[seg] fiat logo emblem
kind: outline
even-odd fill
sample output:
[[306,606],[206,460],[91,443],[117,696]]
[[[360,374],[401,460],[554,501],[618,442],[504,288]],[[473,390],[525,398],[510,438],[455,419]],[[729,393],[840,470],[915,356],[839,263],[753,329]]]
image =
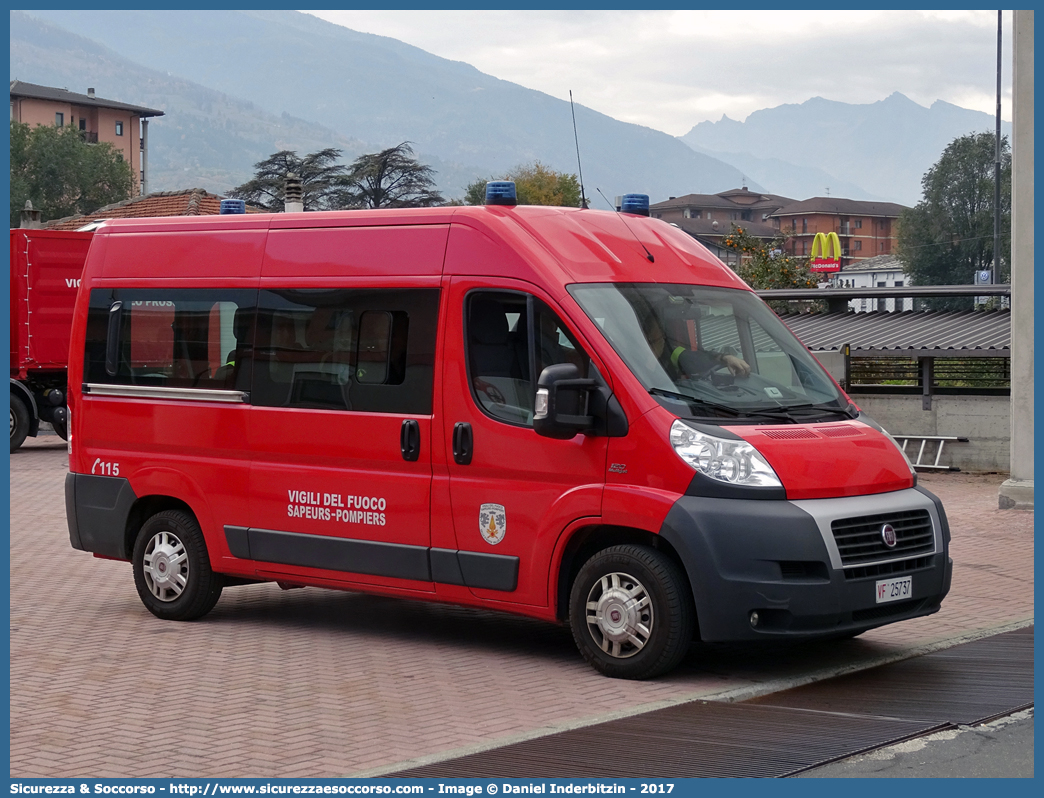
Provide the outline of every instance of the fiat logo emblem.
[[885,545],[890,548],[894,548],[897,543],[897,538],[895,530],[893,526],[889,524],[884,524],[880,531],[882,539]]
[[622,616],[620,611],[616,610],[612,610],[610,614],[610,618],[614,623],[618,623],[621,619]]

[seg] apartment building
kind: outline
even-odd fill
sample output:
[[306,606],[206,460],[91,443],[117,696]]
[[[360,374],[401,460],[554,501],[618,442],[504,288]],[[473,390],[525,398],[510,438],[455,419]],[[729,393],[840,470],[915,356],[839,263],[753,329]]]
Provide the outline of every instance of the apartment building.
[[896,223],[901,213],[906,207],[896,203],[855,200],[831,197],[817,197],[787,204],[771,212],[770,219],[777,229],[789,236],[787,251],[795,256],[807,256],[810,252],[815,234],[834,232],[838,234],[842,247],[842,267],[871,258],[894,254],[897,241]]
[[14,80],[10,84],[11,121],[34,125],[74,126],[88,143],[106,142],[113,145],[131,165],[136,182],[134,194],[148,194],[148,126],[150,118],[164,116],[163,111],[96,97],[95,88],[88,88],[86,94]]

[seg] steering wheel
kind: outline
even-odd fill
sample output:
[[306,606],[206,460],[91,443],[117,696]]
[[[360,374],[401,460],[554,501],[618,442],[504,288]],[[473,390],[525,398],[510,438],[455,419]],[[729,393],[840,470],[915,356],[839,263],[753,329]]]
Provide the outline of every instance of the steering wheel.
[[497,386],[478,378],[475,381],[475,388],[482,393],[495,405],[502,406],[506,404],[506,398]]

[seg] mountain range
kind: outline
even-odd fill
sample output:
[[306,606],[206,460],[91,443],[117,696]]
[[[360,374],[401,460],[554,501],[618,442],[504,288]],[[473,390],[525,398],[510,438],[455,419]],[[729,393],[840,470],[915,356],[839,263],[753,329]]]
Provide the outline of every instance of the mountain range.
[[[69,9],[11,11],[10,76],[83,93],[92,86],[98,96],[164,110],[165,115],[150,123],[150,190],[168,190],[199,186],[220,194],[250,178],[253,164],[282,148],[304,153],[331,146],[343,149],[346,159],[411,140],[418,158],[435,168],[439,187],[447,197],[461,197],[467,184],[536,160],[558,171],[578,171],[570,103],[480,72],[468,64],[444,59],[394,39],[356,32],[295,11],[102,11]],[[713,193],[739,187],[802,199],[829,191],[830,195],[916,203],[921,176],[956,134],[992,128],[992,117],[937,101],[929,110],[897,94],[879,103],[860,106],[815,99],[756,112],[744,121],[703,122],[681,137],[614,119],[577,103],[575,108],[586,193],[600,203],[595,188],[610,197],[627,192],[648,192],[653,202],[689,193]]]
[[[787,104],[754,112],[742,123],[724,116],[717,122],[701,122],[680,138],[696,150],[736,165],[750,177],[772,187],[772,192],[794,197],[793,188],[804,187],[812,169],[820,172],[820,186],[809,195],[822,195],[828,186],[830,195],[861,199],[884,199],[907,205],[917,204],[921,195],[921,178],[955,137],[971,133],[995,130],[995,117],[938,100],[926,108],[897,92],[880,101],[867,104],[849,104],[816,97],[800,104]],[[1010,137],[1011,123],[1002,122],[1002,134]],[[862,189],[866,196],[858,196],[858,189]]]

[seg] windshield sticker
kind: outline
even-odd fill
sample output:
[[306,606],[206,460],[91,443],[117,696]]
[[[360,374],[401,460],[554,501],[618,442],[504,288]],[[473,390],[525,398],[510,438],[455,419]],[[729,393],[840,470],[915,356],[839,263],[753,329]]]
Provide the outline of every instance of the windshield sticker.
[[774,387],[768,386],[764,389],[766,394],[770,397],[778,399],[784,397],[781,391]]
[[484,540],[491,545],[496,545],[504,539],[506,532],[506,511],[503,505],[489,503],[480,505],[479,520],[479,530]]
[[289,490],[288,516],[292,518],[302,518],[345,523],[386,526],[386,498],[295,490]]

